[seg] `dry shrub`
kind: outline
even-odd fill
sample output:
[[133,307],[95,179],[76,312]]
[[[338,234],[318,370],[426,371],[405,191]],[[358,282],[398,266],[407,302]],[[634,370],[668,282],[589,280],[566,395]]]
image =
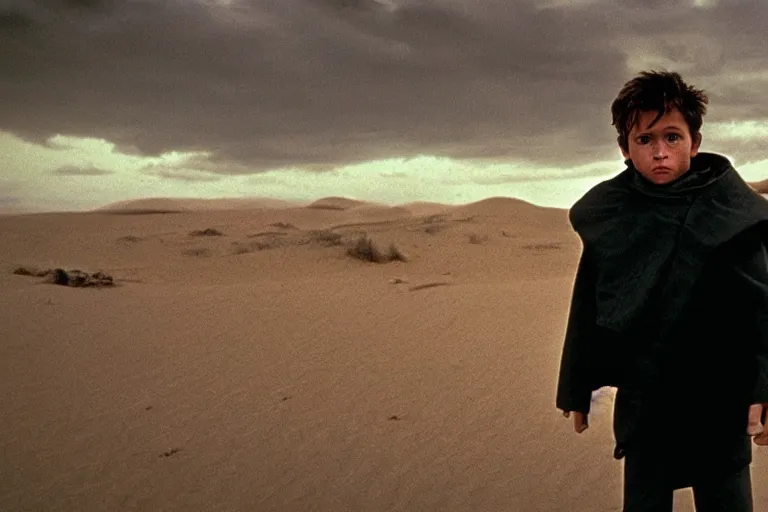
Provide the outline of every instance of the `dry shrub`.
[[225,234],[220,231],[216,229],[212,228],[207,228],[203,230],[195,230],[189,233],[189,236],[222,236]]
[[256,251],[260,251],[274,248],[280,246],[279,240],[272,239],[265,241],[251,241],[246,244],[234,243],[233,254],[237,255],[250,253]]
[[408,260],[405,254],[401,252],[399,248],[393,243],[390,243],[388,250],[388,257],[390,261],[396,261],[407,262]]
[[53,284],[74,287],[92,287],[113,286],[114,282],[113,277],[102,272],[89,273],[78,270],[71,270],[67,271],[60,268],[55,268],[48,276],[48,281]]
[[437,233],[445,228],[445,224],[447,216],[443,214],[437,214],[426,217],[421,222],[428,227],[424,228],[424,232],[428,234],[433,234]]
[[343,242],[343,237],[341,234],[328,230],[317,230],[309,232],[311,241],[317,243],[328,246],[340,246]]
[[298,229],[293,224],[281,222],[276,222],[269,225],[271,226],[278,227],[278,228],[285,229]]
[[36,277],[43,277],[47,275],[52,271],[49,269],[38,269],[26,267],[17,267],[13,272],[14,275],[18,275]]
[[347,254],[351,257],[365,261],[377,263],[385,263],[391,261],[398,261],[407,262],[406,256],[398,249],[394,243],[391,243],[386,251],[382,251],[372,239],[365,235],[360,236],[352,247],[348,249]]
[[118,238],[118,241],[122,241],[134,243],[138,242],[142,240],[142,238],[135,236],[131,235],[128,235]]
[[488,237],[484,235],[482,236],[473,233],[469,235],[469,243],[474,244],[481,244],[487,241]]
[[284,237],[287,235],[285,232],[277,231],[264,231],[247,235],[248,238],[267,237]]
[[26,267],[17,267],[12,274],[36,277],[46,277],[45,281],[53,284],[74,287],[91,287],[114,286],[114,281],[113,277],[103,272],[99,271],[92,273],[85,272],[77,269],[71,270],[66,270],[61,268],[49,269],[37,269]]
[[205,248],[191,248],[189,249],[185,249],[181,251],[182,255],[187,256],[199,257],[211,255],[209,249]]

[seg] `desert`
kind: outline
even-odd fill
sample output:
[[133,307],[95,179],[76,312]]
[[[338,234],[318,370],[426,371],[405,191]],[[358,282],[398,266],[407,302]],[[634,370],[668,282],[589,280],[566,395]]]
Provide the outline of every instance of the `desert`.
[[[0,349],[0,408],[3,412],[0,505],[1,510],[247,510],[270,511],[577,510],[580,503],[597,504],[589,510],[618,510],[621,506],[621,463],[611,459],[611,390],[596,395],[590,430],[578,437],[554,406],[554,390],[573,277],[581,247],[567,220],[567,210],[541,207],[502,196],[462,205],[416,203],[391,206],[329,196],[307,204],[163,200],[120,203],[91,211],[1,216],[0,295],[3,334]],[[19,267],[105,273],[113,279],[107,286],[54,286],[42,275],[14,275]],[[754,449],[753,473],[756,510],[768,507],[767,454]],[[688,489],[676,492],[676,511],[693,510]],[[361,239],[377,256],[359,250]]]

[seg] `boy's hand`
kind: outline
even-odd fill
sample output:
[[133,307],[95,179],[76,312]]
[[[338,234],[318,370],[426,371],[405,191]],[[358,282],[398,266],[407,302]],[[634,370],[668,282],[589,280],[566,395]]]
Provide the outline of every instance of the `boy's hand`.
[[749,409],[747,433],[752,436],[755,444],[762,446],[768,445],[768,429],[766,429],[761,420],[766,411],[768,411],[768,403],[759,404],[753,404]]
[[[574,430],[579,434],[585,431],[588,427],[588,414],[581,412],[575,411],[573,412],[574,418]],[[571,411],[564,411],[563,414],[564,417],[569,418],[571,414]]]

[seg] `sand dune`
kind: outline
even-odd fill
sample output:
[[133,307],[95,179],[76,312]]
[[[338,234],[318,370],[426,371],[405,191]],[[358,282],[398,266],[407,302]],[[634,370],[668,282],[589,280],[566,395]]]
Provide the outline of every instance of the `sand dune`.
[[294,203],[287,201],[269,198],[232,198],[210,199],[175,198],[149,198],[123,201],[106,205],[95,210],[102,212],[129,213],[154,213],[191,211],[249,209],[273,209],[299,206],[299,203]]
[[457,207],[451,213],[453,217],[478,218],[497,220],[506,220],[524,225],[533,223],[537,229],[561,226],[567,221],[567,211],[562,209],[540,207],[519,199],[504,197],[494,197]]
[[479,201],[460,206],[456,209],[456,213],[464,215],[471,215],[494,216],[512,214],[520,214],[521,212],[545,210],[545,209],[516,198],[506,197],[491,197]]
[[375,204],[365,204],[350,208],[348,212],[363,216],[380,216],[403,217],[412,215],[412,211],[400,206],[391,206]]
[[[578,438],[554,408],[554,387],[571,286],[580,247],[561,210],[539,208],[518,200],[496,198],[460,206],[421,204],[392,207],[340,198],[325,198],[318,209],[301,205],[276,208],[183,210],[176,201],[139,203],[145,209],[173,207],[175,214],[116,215],[103,212],[44,214],[0,218],[3,248],[0,252],[0,408],[3,412],[0,469],[0,510],[205,510],[526,511],[619,510],[621,497],[621,464],[611,459],[610,395],[598,399],[588,432]],[[102,271],[115,279],[113,287],[85,289],[54,286],[34,276],[12,275],[16,266]],[[350,257],[346,252],[363,235],[385,248],[391,244],[408,255],[408,260],[374,264]],[[756,510],[768,507],[768,455],[756,450],[754,471]],[[691,511],[689,491],[680,491],[677,511]]]
[[433,202],[411,202],[400,205],[400,207],[404,208],[416,216],[424,216],[444,213],[453,209],[453,207],[445,204]]
[[307,208],[338,210],[344,210],[365,205],[366,202],[343,197],[332,196],[319,199],[307,205]]

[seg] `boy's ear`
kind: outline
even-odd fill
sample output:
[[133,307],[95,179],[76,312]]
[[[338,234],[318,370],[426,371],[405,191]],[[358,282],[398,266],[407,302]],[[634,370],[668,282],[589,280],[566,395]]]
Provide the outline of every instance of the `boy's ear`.
[[697,132],[693,137],[691,149],[691,157],[693,157],[697,155],[702,141],[702,136],[701,132]]

